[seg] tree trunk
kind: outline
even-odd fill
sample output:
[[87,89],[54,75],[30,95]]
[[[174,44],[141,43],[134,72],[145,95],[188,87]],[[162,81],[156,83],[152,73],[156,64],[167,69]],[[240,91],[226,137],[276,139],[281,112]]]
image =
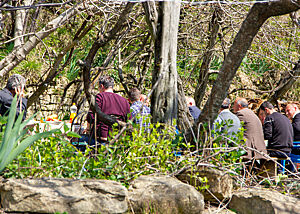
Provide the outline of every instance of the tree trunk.
[[143,6],[146,16],[146,21],[149,27],[150,31],[153,41],[155,41],[157,36],[157,28],[158,14],[155,5],[155,1],[148,0],[150,1],[143,2]]
[[229,87],[247,51],[250,47],[253,40],[260,28],[269,17],[273,16],[277,16],[287,14],[300,9],[300,0],[295,1],[285,0],[276,1],[267,3],[256,3],[251,9],[248,14],[235,38],[225,59],[222,66],[216,81],[213,87],[209,98],[203,109],[202,113],[199,118],[198,123],[205,122],[212,122],[216,118],[217,114],[222,102],[226,98],[228,91]]
[[189,110],[185,96],[184,89],[182,85],[182,82],[179,76],[178,77],[178,122],[177,122],[179,130],[185,133],[189,131],[193,131],[192,128],[194,124],[194,120],[192,116],[189,111]]
[[177,89],[177,68],[176,70],[177,40],[178,29],[180,10],[180,3],[174,2],[159,2],[159,11],[157,32],[157,36],[155,42],[155,65],[152,77],[152,85],[159,81],[156,89],[154,89],[153,94],[151,98],[151,109],[153,120],[153,122],[161,122],[165,123],[172,124],[173,119],[177,119],[177,104],[178,100]]
[[15,14],[16,14],[15,19],[15,23],[14,36],[16,39],[14,41],[14,48],[16,49],[23,45],[24,40],[22,36],[23,34],[24,25],[25,17],[26,13],[25,10],[17,10]]

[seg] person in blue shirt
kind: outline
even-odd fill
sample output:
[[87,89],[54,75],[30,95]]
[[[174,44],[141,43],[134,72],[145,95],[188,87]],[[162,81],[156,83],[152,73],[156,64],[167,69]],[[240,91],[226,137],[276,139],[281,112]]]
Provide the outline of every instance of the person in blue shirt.
[[189,110],[191,114],[195,121],[196,120],[197,120],[201,113],[201,110],[196,106],[195,101],[192,97],[188,96],[187,95],[186,99]]
[[233,135],[233,134],[238,132],[241,127],[241,124],[239,118],[234,114],[230,111],[231,104],[230,103],[230,99],[226,97],[222,104],[220,110],[220,112],[217,118],[214,122],[214,128],[217,129],[216,126],[218,124],[225,124],[217,131],[225,132],[229,135]]
[[131,113],[131,117],[133,118],[134,123],[138,124],[141,126],[145,127],[149,127],[150,125],[150,118],[151,112],[149,107],[144,103],[140,101],[141,97],[141,92],[136,88],[131,88],[128,95],[129,95],[129,101],[131,104],[130,109]]

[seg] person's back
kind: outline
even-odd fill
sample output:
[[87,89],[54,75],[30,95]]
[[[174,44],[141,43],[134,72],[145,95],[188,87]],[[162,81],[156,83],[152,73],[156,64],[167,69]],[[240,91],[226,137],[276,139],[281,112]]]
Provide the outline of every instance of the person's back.
[[[112,92],[103,92],[96,95],[96,102],[102,111],[104,113],[116,118],[117,120],[124,121],[124,123],[127,119],[127,114],[130,113],[130,108],[129,104],[127,100],[121,96]],[[108,133],[112,128],[104,123],[100,121],[99,122],[96,129],[100,129],[100,136],[106,138],[107,138],[108,134]]]
[[244,136],[246,139],[246,145],[251,148],[258,150],[259,152],[248,150],[248,154],[247,154],[246,158],[250,159],[254,157],[256,159],[264,159],[264,156],[259,153],[261,152],[266,154],[267,153],[266,146],[264,140],[264,138],[262,126],[260,121],[257,115],[251,110],[247,108],[248,104],[248,103],[244,98],[240,98],[235,101],[234,110],[239,119],[244,123],[243,127],[245,128]]
[[268,139],[268,145],[267,149],[270,150],[277,150],[282,151],[286,153],[290,153],[291,151],[292,146],[293,142],[293,131],[292,126],[288,118],[277,112],[275,112],[267,116],[264,122],[264,136],[267,141]]
[[[118,120],[123,121],[127,121],[127,116],[130,112],[130,108],[129,104],[127,100],[121,96],[113,92],[114,81],[112,77],[106,76],[101,76],[99,79],[99,88],[100,92],[96,96],[96,103],[102,112],[113,117]],[[104,123],[97,119],[97,138],[102,142],[107,141],[107,138],[112,127]],[[92,128],[91,132],[91,136],[94,137],[94,130],[93,126],[95,122],[94,114],[90,111],[87,119],[90,126]]]
[[131,104],[130,108],[131,112],[131,117],[134,118],[134,123],[138,124],[141,126],[145,127],[149,127],[150,125],[150,117],[149,117],[151,112],[149,107],[145,105],[147,104],[145,102],[144,104],[140,101],[141,99],[141,92],[136,88],[131,88],[128,95],[129,95],[129,99]]
[[232,135],[238,132],[241,127],[240,121],[238,117],[229,110],[231,106],[230,100],[229,98],[225,98],[221,105],[220,112],[217,118],[214,123],[214,128],[216,129],[217,122],[219,124],[224,124],[224,126],[219,129],[219,131],[227,133],[228,135]]
[[216,118],[216,121],[220,123],[219,124],[223,121],[225,124],[221,129],[222,133],[225,129],[227,131],[228,135],[232,135],[238,132],[241,127],[240,121],[238,117],[227,109],[226,109],[219,113],[217,120]]
[[284,116],[276,111],[271,103],[265,100],[260,106],[259,110],[264,112],[266,116],[263,126],[264,136],[265,139],[268,140],[268,144],[267,148],[268,150],[268,154],[272,157],[285,157],[289,156],[293,145],[293,129],[291,124],[287,117]]

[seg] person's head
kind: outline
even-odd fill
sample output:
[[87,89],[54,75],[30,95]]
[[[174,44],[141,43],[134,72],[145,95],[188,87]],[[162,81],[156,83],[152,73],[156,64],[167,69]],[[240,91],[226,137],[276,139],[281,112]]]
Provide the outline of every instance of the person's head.
[[244,98],[237,98],[234,103],[234,104],[233,108],[234,112],[238,112],[240,110],[248,107],[248,101]]
[[99,83],[100,91],[104,91],[108,89],[113,89],[114,85],[114,79],[112,77],[108,76],[100,76],[99,81]]
[[131,103],[138,101],[140,101],[141,93],[137,88],[132,88],[129,90],[129,94],[128,92],[130,102],[133,102]]
[[230,109],[231,103],[230,104],[230,99],[229,98],[225,98],[221,106],[221,110],[226,109]]
[[141,94],[140,97],[140,101],[144,103],[145,105],[149,106],[149,100],[145,94]]
[[289,119],[292,119],[297,112],[299,112],[299,109],[297,105],[295,104],[288,104],[285,109],[286,114]]
[[16,94],[22,93],[25,87],[26,83],[26,81],[24,77],[18,74],[13,74],[13,75],[9,77],[6,85],[6,88],[14,94],[18,93]]
[[264,121],[267,115],[266,115],[265,111],[259,108],[258,111],[258,116],[262,124],[264,124]]
[[267,116],[271,114],[275,111],[274,107],[270,102],[266,101],[262,103],[259,108],[259,111],[264,111],[266,115]]
[[188,107],[193,106],[197,105],[195,103],[194,97],[193,99],[191,96],[186,96],[186,99]]

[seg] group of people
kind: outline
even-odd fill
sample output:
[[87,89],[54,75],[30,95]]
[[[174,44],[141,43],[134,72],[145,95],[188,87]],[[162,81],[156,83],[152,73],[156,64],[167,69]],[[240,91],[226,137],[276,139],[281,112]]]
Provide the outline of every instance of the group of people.
[[[120,121],[126,122],[129,119],[133,119],[134,123],[138,124],[141,126],[145,127],[149,126],[149,121],[150,109],[148,106],[148,101],[146,96],[142,94],[137,88],[131,88],[129,91],[129,98],[128,100],[121,96],[113,92],[114,84],[114,79],[109,76],[101,76],[99,79],[99,92],[96,96],[96,103],[102,112]],[[95,135],[99,143],[107,143],[109,133],[112,129],[112,127],[96,119],[92,111],[89,111],[87,119],[90,132],[90,136],[95,139]],[[96,141],[92,141],[91,145]],[[96,124],[96,129],[94,127]],[[94,130],[96,131],[96,136]]]
[[288,104],[285,109],[287,117],[276,111],[274,107],[270,102],[266,101],[261,104],[258,110],[258,117],[250,108],[249,110],[247,100],[243,98],[238,98],[234,101],[233,112],[235,113],[230,112],[230,101],[227,97],[223,102],[218,116],[214,123],[214,128],[218,124],[224,124],[219,131],[226,131],[227,134],[232,135],[238,131],[241,127],[241,121],[243,122],[243,126],[245,130],[244,135],[246,141],[245,143],[248,148],[247,153],[244,157],[246,159],[265,159],[264,154],[268,154],[271,157],[284,158],[289,157],[291,153],[299,155],[299,151],[297,149],[293,149],[293,141],[300,141],[300,112],[298,106],[295,104]]
[[[229,135],[234,135],[241,127],[241,120],[245,130],[244,135],[248,149],[247,154],[244,158],[253,159],[260,159],[264,157],[264,154],[268,154],[272,157],[288,157],[291,153],[299,155],[299,150],[293,149],[293,141],[300,141],[300,112],[297,104],[288,104],[285,109],[286,116],[276,111],[274,107],[271,103],[266,101],[261,104],[258,111],[258,115],[248,108],[248,101],[244,98],[238,98],[234,101],[233,110],[234,114],[230,111],[231,105],[230,99],[226,98],[222,104],[217,118],[214,122],[213,128],[221,132],[225,132]],[[131,88],[128,94],[129,100],[113,92],[114,84],[114,79],[109,76],[101,76],[99,79],[99,92],[96,96],[96,103],[102,112],[120,121],[126,121],[131,118],[135,123],[147,128],[150,124],[150,109],[147,97],[140,92],[137,88]],[[27,99],[23,98],[23,93],[26,82],[24,76],[15,74],[9,77],[5,88],[0,91],[0,114],[3,115],[7,114],[12,102],[14,96],[17,95],[22,98],[17,107],[17,116],[22,109],[25,112],[23,120],[26,116]],[[90,110],[87,119],[90,131],[90,136],[97,136],[97,140],[101,142],[107,142],[109,132],[112,128],[99,120],[97,120],[94,115]],[[191,114],[195,120],[199,117],[201,111],[195,104],[193,97],[186,97],[188,107]],[[93,130],[97,130],[96,134]],[[267,140],[267,147],[265,142]]]

